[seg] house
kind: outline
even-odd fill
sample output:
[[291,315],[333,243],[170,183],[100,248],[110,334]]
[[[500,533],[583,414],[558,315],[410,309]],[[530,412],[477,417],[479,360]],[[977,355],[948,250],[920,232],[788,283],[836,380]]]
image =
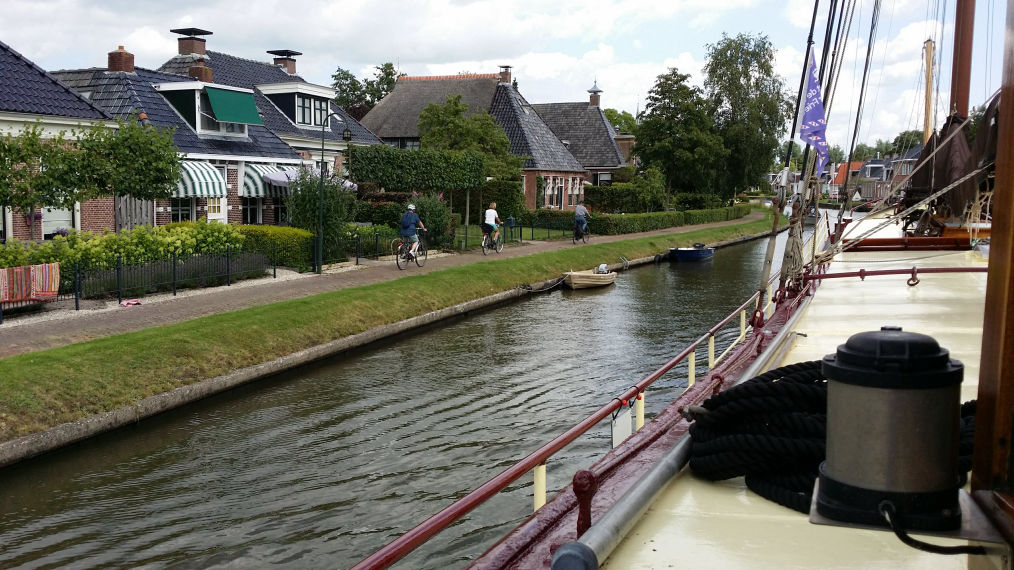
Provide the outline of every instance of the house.
[[[112,128],[115,124],[110,115],[75,92],[4,43],[0,41],[0,135],[8,134],[15,135],[31,125],[38,124],[44,136],[55,136],[63,130],[68,137],[73,137],[72,130],[86,128],[96,123]],[[76,205],[71,209],[42,209],[29,215],[0,204],[0,243],[12,238],[27,240],[33,236],[52,236],[62,229],[79,228],[99,231],[112,227],[112,219],[105,213],[111,209],[112,197]]]
[[918,143],[912,148],[891,160],[892,184],[896,189],[903,190],[910,185],[909,180],[918,162],[919,157],[922,151],[923,145]]
[[265,126],[306,160],[326,169],[341,165],[344,169],[344,151],[350,145],[370,145],[381,144],[380,139],[333,102],[337,92],[331,87],[309,83],[297,74],[295,57],[303,54],[296,51],[281,49],[266,52],[274,57],[272,63],[256,61],[206,49],[206,40],[201,37],[212,33],[194,28],[169,30],[182,35],[178,40],[178,54],[162,65],[158,71],[178,75],[186,75],[192,66],[201,65],[212,71],[216,84],[251,90],[258,110]]
[[[264,173],[297,168],[305,159],[265,126],[254,100],[253,90],[214,82],[213,70],[196,61],[186,75],[164,73],[134,66],[133,55],[121,48],[108,53],[108,67],[53,72],[55,76],[110,114],[123,117],[138,113],[141,120],[157,126],[175,129],[174,142],[183,155],[182,176],[175,192],[168,200],[127,205],[124,209],[125,227],[149,223],[155,225],[206,218],[211,222],[280,224],[286,222],[283,190],[263,183]],[[187,38],[193,41],[204,41],[198,38]]]
[[[526,207],[533,209],[539,206],[572,210],[582,198],[586,170],[512,84],[510,66],[502,66],[500,74],[473,74],[450,76],[403,76],[398,79],[393,90],[362,119],[362,124],[388,144],[402,148],[419,148],[418,118],[423,109],[430,104],[444,105],[449,96],[462,95],[461,101],[468,106],[469,113],[489,112],[505,132],[510,142],[510,153],[527,158],[522,168]],[[539,179],[543,184],[543,195],[539,194]]]
[[[608,185],[612,180],[612,173],[627,164],[629,153],[625,155],[617,142],[617,134],[600,107],[601,90],[596,83],[587,91],[590,95],[587,102],[533,104],[532,106],[557,137],[561,140],[571,153],[584,167],[593,185]],[[633,136],[624,139],[624,143],[633,145]]]
[[837,168],[829,185],[829,194],[832,198],[839,199],[844,199],[846,191],[846,184],[849,184],[848,189],[855,189],[863,165],[863,161],[853,161],[851,162],[843,162]]

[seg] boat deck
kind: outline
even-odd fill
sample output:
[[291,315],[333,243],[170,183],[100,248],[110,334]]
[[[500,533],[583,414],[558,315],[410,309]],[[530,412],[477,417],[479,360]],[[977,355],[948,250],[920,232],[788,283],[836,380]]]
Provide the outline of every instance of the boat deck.
[[[901,543],[890,531],[857,529],[812,524],[806,516],[762,498],[746,488],[742,477],[717,483],[696,479],[686,467],[668,484],[601,568],[617,569],[664,568],[691,562],[709,568],[1004,568],[998,556],[947,556],[919,551]],[[897,325],[908,331],[928,334],[966,366],[961,390],[962,402],[976,398],[986,282],[986,273],[919,274],[920,284],[907,287],[908,275],[868,276],[862,281],[857,277],[824,279],[792,328],[797,333],[790,349],[773,367],[823,358],[855,333],[876,330],[885,325]],[[838,254],[828,273],[919,267],[984,267],[987,261],[975,251],[875,251]],[[945,545],[968,544],[960,540],[936,537],[927,541]],[[856,410],[856,427],[862,429],[862,410]],[[990,551],[997,554],[1002,548],[994,545]]]

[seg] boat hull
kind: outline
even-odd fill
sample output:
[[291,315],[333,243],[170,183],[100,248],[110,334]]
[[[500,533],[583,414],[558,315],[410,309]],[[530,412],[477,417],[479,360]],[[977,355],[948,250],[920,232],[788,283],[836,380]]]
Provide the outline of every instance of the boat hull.
[[698,261],[708,259],[714,256],[715,248],[707,247],[701,248],[670,248],[670,259],[674,261],[679,261],[683,262],[690,261]]
[[597,273],[592,270],[564,272],[564,284],[571,289],[579,289],[601,287],[610,285],[615,281],[617,274],[611,271],[607,273]]

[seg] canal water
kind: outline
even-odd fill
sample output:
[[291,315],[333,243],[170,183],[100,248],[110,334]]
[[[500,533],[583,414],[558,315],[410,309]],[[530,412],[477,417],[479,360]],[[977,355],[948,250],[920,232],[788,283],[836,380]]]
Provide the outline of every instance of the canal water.
[[[31,461],[0,470],[0,567],[288,568],[347,568],[552,439],[655,370],[737,307],[758,288],[767,239],[719,249],[712,261],[651,264],[622,272],[612,287],[580,291],[557,290],[392,341],[362,352],[246,386]],[[531,477],[526,476],[399,563],[397,568],[451,568],[463,566],[532,512]],[[547,467],[550,496],[610,448],[607,420],[550,460]],[[659,380],[646,394],[647,415],[655,414],[685,387],[685,365]],[[727,345],[736,332],[729,331],[717,344]]]

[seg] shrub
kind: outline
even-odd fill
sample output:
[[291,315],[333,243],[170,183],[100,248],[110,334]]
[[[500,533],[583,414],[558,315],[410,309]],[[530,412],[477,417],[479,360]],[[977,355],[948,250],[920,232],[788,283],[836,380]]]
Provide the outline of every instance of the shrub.
[[242,225],[237,228],[245,236],[244,251],[263,253],[277,265],[295,268],[300,271],[308,271],[312,266],[312,244],[314,237],[312,233],[302,229],[289,227],[266,225]]
[[444,202],[442,195],[428,194],[430,195],[418,195],[411,199],[416,206],[416,210],[423,223],[429,231],[428,236],[429,244],[433,247],[449,247],[452,243],[454,230],[450,227],[451,217],[450,210]]

